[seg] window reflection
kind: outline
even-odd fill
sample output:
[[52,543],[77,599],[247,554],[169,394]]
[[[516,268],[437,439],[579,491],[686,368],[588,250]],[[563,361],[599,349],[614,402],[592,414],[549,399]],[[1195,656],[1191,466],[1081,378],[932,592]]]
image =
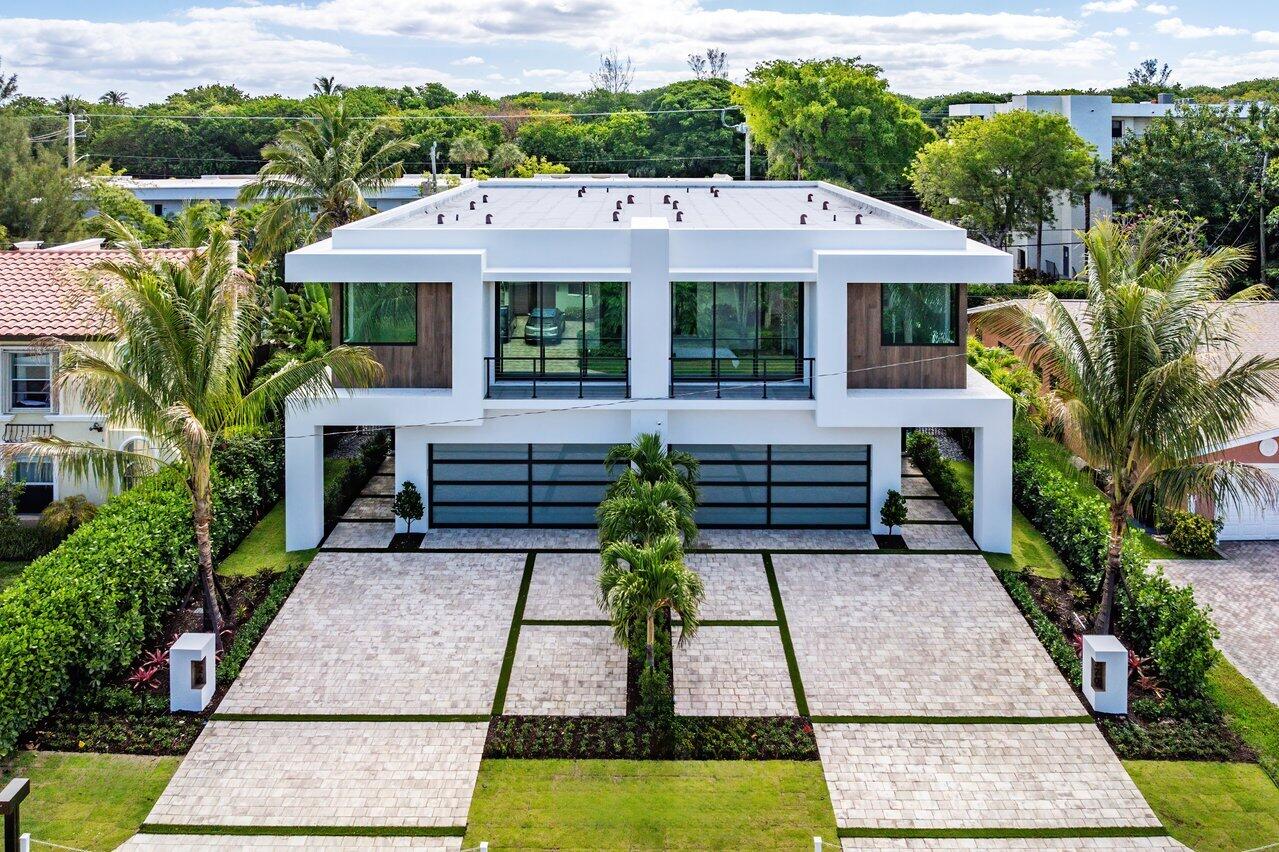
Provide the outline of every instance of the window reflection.
[[672,359],[674,376],[678,378],[712,378],[717,376],[780,379],[802,375],[802,285],[797,282],[675,282],[672,286]]
[[499,378],[509,377],[624,379],[626,374],[626,282],[499,282],[497,286],[496,335],[498,356],[497,373]]

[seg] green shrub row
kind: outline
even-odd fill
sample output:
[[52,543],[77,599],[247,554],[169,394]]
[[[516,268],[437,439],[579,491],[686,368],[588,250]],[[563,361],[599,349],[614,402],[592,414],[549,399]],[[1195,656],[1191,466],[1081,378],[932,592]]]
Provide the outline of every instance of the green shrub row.
[[16,523],[0,523],[0,561],[30,561],[51,551],[58,543],[59,537],[54,531],[39,525],[27,525]]
[[1006,569],[993,569],[1010,596],[1028,622],[1037,637],[1064,676],[1075,688],[1080,688],[1082,681],[1082,667],[1080,658],[1074,647],[1061,630],[1043,611],[1036,602],[1025,582],[1017,571]]
[[506,716],[495,718],[490,724],[484,755],[488,758],[540,759],[669,759],[692,760],[818,760],[818,751],[811,723],[800,717],[677,717],[655,722],[632,715],[620,717],[586,717]]
[[[154,636],[197,571],[190,499],[173,472],[156,475],[106,503],[93,520],[79,528],[51,553],[36,560],[0,596],[0,754],[10,752],[24,732],[46,715],[73,684],[90,689],[134,660],[148,638]],[[215,552],[219,559],[247,533],[262,511],[277,500],[282,488],[282,442],[260,434],[244,434],[221,443],[216,450],[214,485],[216,520],[212,530]]]
[[360,493],[369,479],[380,468],[390,449],[390,436],[386,430],[378,430],[368,437],[361,446],[358,454],[348,461],[341,474],[326,486],[324,496],[325,518],[330,521],[335,520],[343,515],[352,502]]
[[914,431],[908,435],[906,443],[907,455],[929,480],[947,506],[967,531],[972,532],[973,506],[973,496],[970,488],[961,480],[952,467],[941,455],[937,440],[928,433]]
[[1086,285],[1076,282],[1063,282],[1059,283],[1022,283],[991,285],[969,285],[967,289],[968,307],[974,307],[998,300],[1030,298],[1046,290],[1061,299],[1077,299],[1084,298],[1086,294]]
[[219,686],[229,686],[239,675],[245,663],[300,579],[307,563],[295,563],[290,565],[273,580],[266,594],[254,609],[253,613],[236,631],[234,640],[217,665],[217,680]]

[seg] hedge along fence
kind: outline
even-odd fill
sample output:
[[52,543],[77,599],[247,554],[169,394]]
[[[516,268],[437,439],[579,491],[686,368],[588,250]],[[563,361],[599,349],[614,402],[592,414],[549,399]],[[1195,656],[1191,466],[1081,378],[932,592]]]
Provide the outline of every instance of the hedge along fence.
[[[73,683],[95,686],[138,656],[147,638],[156,634],[197,572],[191,501],[174,472],[164,472],[107,501],[94,519],[77,530],[52,552],[34,561],[0,596],[0,755],[11,751],[24,731],[48,714]],[[213,545],[216,559],[225,555],[250,529],[262,512],[277,501],[282,490],[283,443],[263,434],[242,434],[221,443],[215,452]]]

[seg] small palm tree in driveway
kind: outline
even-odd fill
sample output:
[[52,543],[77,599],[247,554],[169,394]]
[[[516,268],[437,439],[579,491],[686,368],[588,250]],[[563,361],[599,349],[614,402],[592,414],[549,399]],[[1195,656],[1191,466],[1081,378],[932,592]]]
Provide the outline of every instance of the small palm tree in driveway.
[[1134,224],[1100,223],[1085,234],[1087,305],[1077,319],[1051,294],[1040,295],[1030,307],[1014,304],[980,318],[1046,374],[1055,389],[1050,398],[1068,447],[1104,476],[1103,490],[1109,505],[1109,541],[1095,633],[1109,633],[1128,515],[1138,501],[1155,498],[1168,507],[1181,507],[1191,495],[1211,496],[1218,506],[1240,500],[1272,500],[1276,491],[1274,479],[1258,468],[1212,456],[1215,451],[1248,430],[1255,404],[1279,399],[1279,356],[1239,356],[1236,338],[1240,306],[1268,296],[1266,288],[1254,285],[1223,299],[1229,279],[1246,267],[1246,255],[1229,247],[1205,255],[1177,248],[1175,224],[1155,217]]
[[[692,454],[679,450],[667,449],[659,433],[644,433],[637,436],[633,443],[612,446],[605,457],[605,466],[610,475],[616,468],[624,466],[633,470],[639,478],[646,482],[654,483],[664,480],[672,480],[680,483],[693,501],[697,500],[696,484],[699,471],[699,462]],[[609,491],[622,487],[620,478]]]
[[599,506],[596,513],[600,543],[605,545],[614,541],[629,541],[638,545],[668,535],[679,535],[687,546],[696,539],[697,529],[694,519],[695,504],[683,486],[674,480],[667,479],[651,482],[641,479],[635,471],[628,469],[616,481],[607,498]]
[[699,611],[704,595],[702,578],[684,564],[682,544],[675,535],[666,535],[641,545],[626,541],[616,541],[606,546],[601,554],[603,565],[599,578],[599,603],[610,615],[615,641],[623,647],[630,648],[631,629],[642,622],[645,626],[645,665],[650,672],[655,670],[656,617],[667,606],[681,617],[680,644],[684,643],[696,633],[699,623]]
[[129,424],[150,437],[160,450],[159,457],[51,437],[8,447],[10,452],[53,457],[72,475],[95,475],[114,482],[136,473],[138,465],[176,469],[192,500],[194,533],[207,629],[220,637],[224,619],[215,585],[211,530],[214,519],[212,483],[214,446],[235,428],[262,426],[294,393],[297,406],[333,397],[335,387],[365,387],[380,378],[382,370],[366,350],[344,347],[292,359],[263,381],[253,382],[254,353],[261,325],[257,284],[240,270],[226,229],[213,229],[208,246],[183,259],[149,257],[124,225],[107,218],[108,230],[129,253],[128,260],[105,260],[83,275],[84,298],[117,334],[109,344],[49,340],[59,353],[58,387],[78,394],[88,410],[102,413],[110,422]]

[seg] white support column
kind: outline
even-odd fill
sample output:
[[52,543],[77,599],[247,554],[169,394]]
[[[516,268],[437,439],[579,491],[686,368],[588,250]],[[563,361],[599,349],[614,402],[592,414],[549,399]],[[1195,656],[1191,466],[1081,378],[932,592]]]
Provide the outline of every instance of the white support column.
[[816,421],[819,426],[832,426],[843,425],[843,413],[847,406],[848,343],[847,339],[848,285],[847,275],[841,273],[840,265],[819,252],[815,254],[817,277],[814,305],[810,315],[811,324],[815,327],[815,371]]
[[889,490],[901,491],[901,428],[894,427],[874,430],[876,434],[870,447],[871,474],[869,517],[872,532],[876,534],[888,534],[888,528],[880,524],[880,510],[883,505]]
[[671,304],[669,261],[669,227],[666,218],[637,217],[631,220],[631,278],[628,289],[629,336],[631,393],[634,398],[667,398],[669,391]]
[[976,543],[985,551],[999,553],[1010,553],[1012,542],[1012,446],[1011,401],[1009,401],[1007,418],[997,418],[997,424],[974,428],[974,473],[973,532]]
[[[427,440],[427,430],[422,427],[395,427],[395,476],[394,488],[397,493],[406,481],[412,482],[420,492],[427,510],[420,522],[414,521],[413,532],[425,532],[428,526],[427,521],[429,517],[429,494]],[[403,519],[395,518],[395,529],[397,533],[407,532],[407,525]]]
[[286,549],[290,551],[314,548],[318,546],[324,535],[323,428],[286,414],[285,436],[285,449]]

